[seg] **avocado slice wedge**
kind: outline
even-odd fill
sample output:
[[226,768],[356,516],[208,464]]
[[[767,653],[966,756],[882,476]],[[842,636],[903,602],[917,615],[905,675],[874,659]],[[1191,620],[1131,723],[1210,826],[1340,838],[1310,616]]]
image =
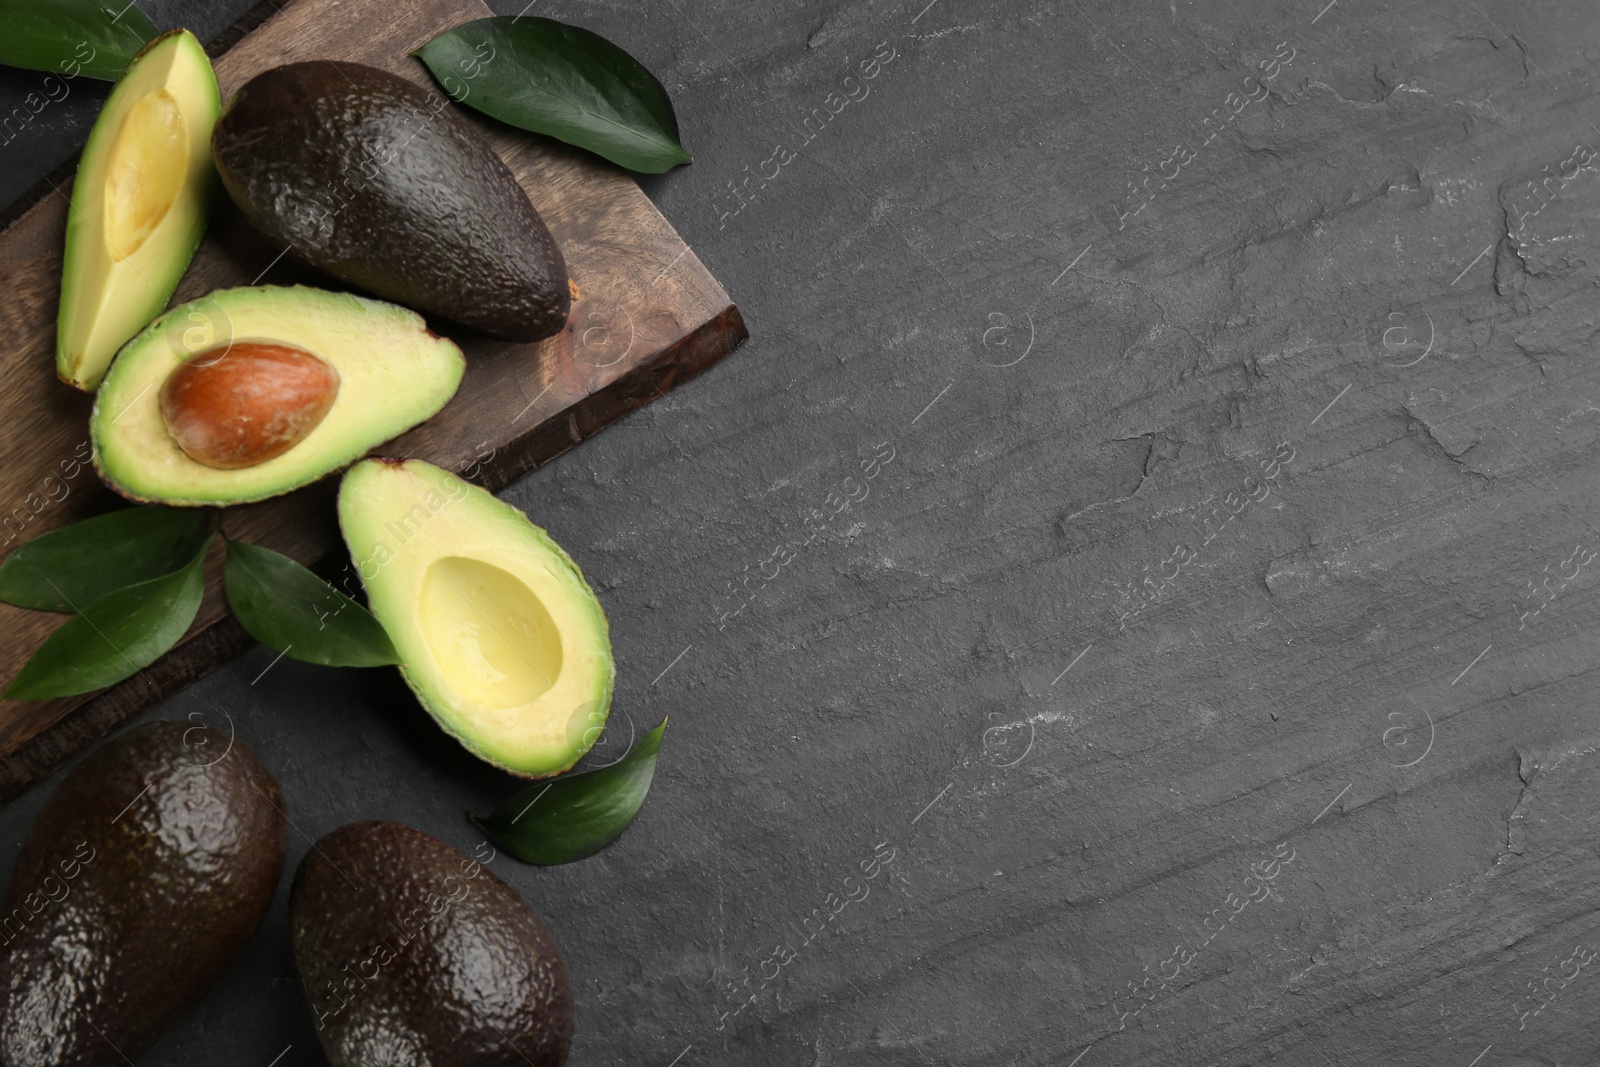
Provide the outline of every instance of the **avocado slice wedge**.
[[[403,307],[302,286],[223,289],[171,309],[139,333],[120,353],[96,395],[90,426],[96,467],[110,487],[132,500],[182,506],[228,505],[260,500],[298,488],[345,466],[375,447],[437,413],[456,392],[466,368],[457,345],[430,332],[421,316]],[[180,443],[181,428],[170,411],[171,385],[185,369],[226,367],[261,350],[294,353],[299,360],[331,371],[315,379],[337,390],[314,406],[315,420],[290,417],[278,429],[289,435],[267,459],[231,468],[197,461]],[[212,420],[218,431],[256,427],[283,414],[282,392],[272,394],[271,361],[259,361],[250,388],[212,389],[188,413]],[[225,401],[242,399],[250,402],[227,407]]]
[[384,626],[400,656],[402,674],[423,705],[443,729],[484,760],[522,777],[546,777],[569,769],[592,746],[609,711],[615,673],[606,615],[578,566],[546,533],[517,509],[448,472],[425,462],[372,459],[355,464],[343,477],[337,503],[342,533],[368,594],[370,608]]
[[78,389],[93,393],[120,347],[166,307],[200,241],[217,182],[210,155],[210,136],[222,108],[217,80],[203,47],[191,33],[177,29],[149,42],[136,56],[103,105],[88,138],[74,182],[67,225],[56,351],[58,377]]

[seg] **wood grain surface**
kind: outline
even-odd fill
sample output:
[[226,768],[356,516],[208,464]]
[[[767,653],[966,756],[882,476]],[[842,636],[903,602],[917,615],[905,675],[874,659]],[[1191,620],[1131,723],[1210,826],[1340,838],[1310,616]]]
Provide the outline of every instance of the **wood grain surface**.
[[[578,150],[457,111],[482,130],[528,191],[563,250],[578,296],[564,332],[535,346],[498,342],[440,322],[433,327],[460,343],[468,356],[468,372],[457,396],[439,416],[376,450],[381,454],[429,459],[495,490],[728,355],[748,335],[736,306],[628,174]],[[0,236],[0,337],[0,373],[7,383],[0,411],[0,551],[115,505],[88,462],[87,423],[91,399],[59,383],[53,375],[54,331],[69,188],[59,185]],[[9,796],[119,723],[248,646],[249,639],[228,614],[220,589],[220,549],[212,549],[206,603],[180,647],[133,678],[98,695],[39,702],[0,701],[0,797]],[[409,53],[441,31],[491,12],[478,0],[298,0],[254,28],[215,62],[224,99],[257,72],[310,57],[357,61],[391,70],[437,90],[427,72]],[[174,297],[176,303],[233,285],[307,283],[335,288],[250,229],[226,201],[215,212],[209,234]],[[228,511],[228,534],[269,546],[311,565],[341,551],[332,511],[335,478],[278,499]],[[0,676],[10,679],[62,618],[0,604]]]

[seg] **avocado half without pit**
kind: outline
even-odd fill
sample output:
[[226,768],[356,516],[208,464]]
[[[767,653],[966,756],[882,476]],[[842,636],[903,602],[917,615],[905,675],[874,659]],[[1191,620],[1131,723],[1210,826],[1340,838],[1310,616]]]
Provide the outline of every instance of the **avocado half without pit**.
[[439,411],[457,390],[466,364],[458,346],[431,333],[417,313],[384,302],[298,286],[225,289],[175,308],[154,321],[123,348],[96,395],[90,426],[96,464],[106,482],[130,499],[184,506],[225,505],[260,500],[297,488],[338,469]]
[[81,390],[94,391],[119,348],[165,307],[200,242],[216,181],[208,147],[221,104],[217,81],[203,48],[193,35],[179,29],[150,41],[131,63],[106,100],[90,132],[76,176],[67,223],[56,349],[58,377]]
[[565,262],[548,229],[514,175],[468,122],[448,108],[443,97],[397,75],[362,64],[312,60],[263,71],[240,88],[215,126],[211,150],[224,187],[252,225],[316,268],[371,293],[510,341],[531,342],[559,333],[567,320],[571,299]]
[[591,746],[609,710],[615,673],[606,616],[577,564],[543,531],[515,508],[450,473],[424,462],[376,459],[359,462],[343,476],[337,507],[343,536],[366,589],[371,610],[388,633],[400,657],[402,674],[425,708],[445,730],[482,759],[523,777],[545,777],[569,769]]

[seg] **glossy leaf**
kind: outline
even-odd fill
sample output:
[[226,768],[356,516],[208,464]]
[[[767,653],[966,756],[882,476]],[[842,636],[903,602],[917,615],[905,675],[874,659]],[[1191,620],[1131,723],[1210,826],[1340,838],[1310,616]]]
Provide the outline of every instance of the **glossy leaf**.
[[679,143],[677,122],[666,89],[645,67],[623,50],[595,33],[549,19],[523,16],[486,18],[463,24],[430,40],[416,53],[452,98],[509,124],[585,148],[631,170],[656,174],[692,160]]
[[0,600],[31,609],[74,612],[115,590],[175,572],[190,561],[211,536],[215,520],[213,511],[146,506],[113,511],[45,534],[16,548],[0,565]]
[[604,768],[561,777],[528,787],[486,817],[468,816],[496,846],[531,864],[554,865],[576,861],[597,853],[621,835],[640,810],[651,785],[666,723],[666,719],[642,738],[620,761]]
[[132,59],[157,33],[155,26],[131,0],[0,0],[0,64],[55,73],[70,78],[80,74],[112,82],[121,76]]
[[291,658],[328,666],[369,667],[396,664],[400,660],[384,628],[368,610],[289,557],[261,546],[229,541],[225,569],[225,587],[230,607],[252,637]]
[[204,593],[203,565],[210,537],[188,563],[173,573],[118,589],[92,602],[58,628],[25,665],[4,695],[8,699],[47,699],[98,690],[129,677],[156,660],[178,642],[195,619]]

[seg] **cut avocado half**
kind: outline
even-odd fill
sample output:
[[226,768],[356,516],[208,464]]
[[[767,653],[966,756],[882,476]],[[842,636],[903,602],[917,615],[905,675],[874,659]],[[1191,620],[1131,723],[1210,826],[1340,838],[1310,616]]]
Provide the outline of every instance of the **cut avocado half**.
[[198,40],[187,31],[177,29],[146,44],[111,91],[92,128],[77,171],[67,223],[56,351],[58,377],[81,390],[94,392],[119,348],[165,308],[200,242],[216,180],[208,144],[222,105],[213,67]]
[[592,746],[609,711],[615,673],[606,616],[576,563],[541,529],[515,508],[450,473],[423,462],[376,459],[355,464],[344,476],[337,504],[343,535],[366,589],[371,610],[387,630],[401,658],[401,671],[424,707],[447,732],[484,760],[523,777],[545,777],[569,769]]
[[[124,347],[97,393],[90,425],[95,463],[102,477],[113,489],[133,500],[184,506],[228,505],[259,500],[290,491],[344,467],[373,448],[437,413],[458,389],[466,364],[457,345],[430,332],[421,316],[405,308],[357,296],[296,287],[235,287],[177,306],[150,324]],[[337,391],[312,425],[294,423],[300,432],[286,449],[242,469],[224,469],[196,461],[179,445],[162,402],[170,396],[169,380],[191,367],[223,366],[247,352],[260,349],[286,349],[315,359],[330,368]],[[218,416],[238,418],[237,409]]]

